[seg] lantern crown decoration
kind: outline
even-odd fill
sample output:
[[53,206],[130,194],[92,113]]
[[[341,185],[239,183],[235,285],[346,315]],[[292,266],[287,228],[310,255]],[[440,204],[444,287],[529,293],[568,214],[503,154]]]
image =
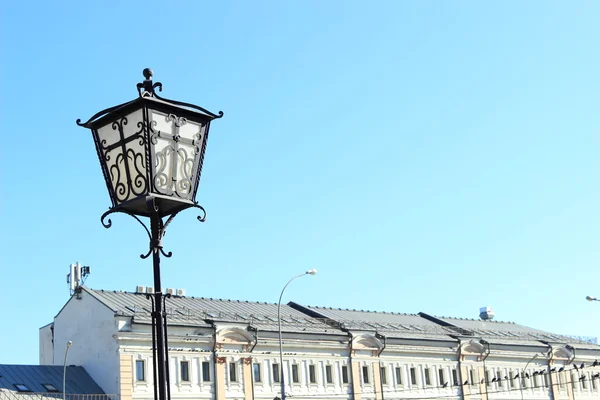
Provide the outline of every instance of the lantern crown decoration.
[[78,118],[77,125],[91,129],[103,174],[112,203],[111,210],[124,212],[135,215],[149,216],[146,199],[149,195],[153,197],[160,216],[171,215],[187,208],[196,206],[195,198],[198,189],[211,120],[223,117],[223,112],[213,113],[197,105],[163,98],[156,93],[155,88],[162,92],[162,83],[152,81],[153,73],[151,69],[147,68],[143,71],[145,81],[137,84],[138,98],[99,112],[83,123]]

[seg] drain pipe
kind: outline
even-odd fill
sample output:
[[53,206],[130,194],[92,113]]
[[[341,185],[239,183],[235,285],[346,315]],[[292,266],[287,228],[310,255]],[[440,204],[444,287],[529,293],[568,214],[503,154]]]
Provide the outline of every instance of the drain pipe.
[[491,353],[490,344],[489,342],[481,338],[480,343],[486,345],[488,350],[486,354],[483,358],[482,360],[483,364],[484,378],[485,388],[486,398],[488,398],[489,400],[488,391],[488,376],[485,362],[487,358],[490,354]]
[[[250,326],[249,325],[248,329],[255,332],[255,338],[254,343],[250,349],[249,348],[249,353],[252,353],[254,349],[258,343],[258,328]],[[254,380],[252,376],[251,377],[252,399],[253,400],[255,400],[255,389]],[[251,365],[251,374],[252,372],[252,363]]]
[[461,397],[464,400],[465,398],[463,381],[462,372],[462,347],[463,341],[459,338],[457,338],[458,342],[458,370],[457,375],[459,379],[458,385],[460,389]]
[[218,358],[216,349],[217,345],[217,334],[216,327],[214,327],[213,340],[213,346],[212,350],[213,356],[213,378],[212,380],[213,384],[213,388],[215,395],[215,399],[219,398],[218,397],[217,373],[217,358]]
[[[382,335],[383,334],[376,333],[376,338],[382,340],[383,342],[383,346],[379,352],[378,351],[377,356],[380,360],[381,353],[385,350],[386,346],[386,336]],[[381,377],[381,359],[379,363],[380,369],[380,381],[381,399],[384,400],[384,394],[383,381]]]
[[350,376],[351,388],[352,400],[355,400],[355,396],[354,385],[355,383],[354,378],[355,380],[354,372],[352,355],[353,353],[353,338],[352,333],[348,332],[349,336],[350,336],[349,345],[349,362]]

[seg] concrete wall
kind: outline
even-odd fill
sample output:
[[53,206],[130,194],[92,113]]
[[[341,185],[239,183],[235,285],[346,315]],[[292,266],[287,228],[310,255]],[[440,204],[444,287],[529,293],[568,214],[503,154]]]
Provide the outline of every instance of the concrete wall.
[[53,365],[54,363],[53,334],[52,330],[53,324],[49,324],[39,329],[39,365]]

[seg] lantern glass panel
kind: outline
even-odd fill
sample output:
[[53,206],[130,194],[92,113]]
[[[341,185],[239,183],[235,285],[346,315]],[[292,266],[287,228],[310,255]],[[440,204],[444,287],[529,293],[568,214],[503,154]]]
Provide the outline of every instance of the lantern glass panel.
[[151,131],[153,182],[154,191],[160,194],[192,200],[197,182],[198,165],[205,136],[206,124],[170,113],[149,109]]
[[101,154],[101,161],[105,163],[106,168],[115,203],[119,204],[147,193],[148,189],[144,126],[142,108],[131,113],[120,117],[97,129],[98,143]]

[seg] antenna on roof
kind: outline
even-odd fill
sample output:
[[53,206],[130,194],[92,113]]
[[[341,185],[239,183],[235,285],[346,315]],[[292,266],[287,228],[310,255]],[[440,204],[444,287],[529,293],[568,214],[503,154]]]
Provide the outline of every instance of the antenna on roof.
[[90,266],[82,266],[78,261],[74,264],[70,264],[70,272],[66,278],[67,284],[69,285],[70,295],[72,295],[77,292],[77,289],[82,286],[86,278],[91,272]]

